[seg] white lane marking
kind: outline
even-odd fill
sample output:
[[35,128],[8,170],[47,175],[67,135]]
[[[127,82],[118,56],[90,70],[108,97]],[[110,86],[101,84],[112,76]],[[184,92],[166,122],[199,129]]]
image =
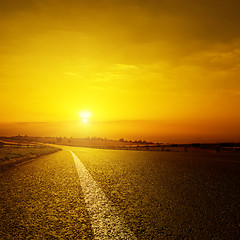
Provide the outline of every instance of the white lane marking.
[[116,239],[137,240],[133,233],[125,224],[123,219],[118,215],[116,210],[112,203],[108,199],[104,193],[94,180],[91,175],[83,164],[79,159],[71,150],[67,150],[70,151],[74,159],[77,170],[79,176],[80,182],[85,198],[86,205],[91,221],[94,235],[94,239],[98,240],[112,239]]

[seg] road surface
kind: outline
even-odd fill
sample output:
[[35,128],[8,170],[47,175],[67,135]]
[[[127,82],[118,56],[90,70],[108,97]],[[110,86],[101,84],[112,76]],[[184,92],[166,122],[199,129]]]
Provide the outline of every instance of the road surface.
[[63,147],[63,151],[14,166],[5,170],[0,173],[1,206],[0,211],[0,239],[157,239],[240,239],[240,155],[228,153],[200,153],[106,150],[71,147]]

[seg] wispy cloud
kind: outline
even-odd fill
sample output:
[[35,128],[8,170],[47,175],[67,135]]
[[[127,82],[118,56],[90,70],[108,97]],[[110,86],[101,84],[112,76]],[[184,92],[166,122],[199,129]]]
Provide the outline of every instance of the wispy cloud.
[[77,76],[77,73],[73,72],[64,72],[65,75],[70,76]]

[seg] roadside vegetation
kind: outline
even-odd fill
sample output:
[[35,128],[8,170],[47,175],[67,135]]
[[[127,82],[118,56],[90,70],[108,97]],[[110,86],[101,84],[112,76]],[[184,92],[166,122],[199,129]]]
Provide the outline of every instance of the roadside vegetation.
[[51,154],[60,150],[62,149],[50,146],[49,146],[37,144],[30,144],[26,145],[26,144],[5,143],[0,145],[0,166],[11,165],[11,164],[20,162],[45,155]]
[[[148,142],[144,140],[125,140],[123,137],[118,140],[111,140],[106,138],[94,137],[79,138],[67,137],[33,137],[25,135],[25,136],[17,135],[19,136],[5,137],[0,137],[0,154],[1,152],[1,146],[8,144],[12,146],[32,147],[35,146],[35,148],[48,147],[43,144],[49,144],[56,147],[67,146],[82,147],[104,149],[127,150],[157,151],[189,152],[211,152],[240,153],[240,143],[192,143],[184,144],[166,143],[158,142],[156,143],[152,142]],[[36,152],[40,151],[53,151],[48,145],[49,150],[45,149],[36,149]],[[34,151],[31,147],[30,152],[34,155]],[[22,154],[23,149],[21,149],[17,154]],[[0,163],[1,161],[1,154],[0,156]],[[8,158],[10,156],[4,156]]]

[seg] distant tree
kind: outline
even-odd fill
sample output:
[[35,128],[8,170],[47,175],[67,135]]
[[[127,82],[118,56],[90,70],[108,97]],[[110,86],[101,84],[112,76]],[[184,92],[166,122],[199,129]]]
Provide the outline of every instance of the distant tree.
[[124,138],[120,138],[119,140],[120,142],[124,142]]
[[199,148],[200,147],[200,143],[192,143],[192,147]]

